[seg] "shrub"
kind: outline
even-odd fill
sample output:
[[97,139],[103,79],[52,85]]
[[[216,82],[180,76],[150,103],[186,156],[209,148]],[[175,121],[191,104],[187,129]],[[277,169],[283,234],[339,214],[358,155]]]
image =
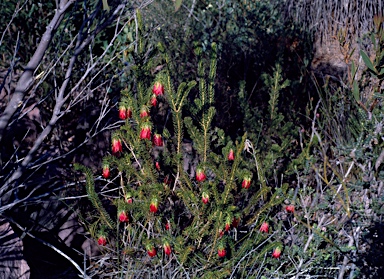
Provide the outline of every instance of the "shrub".
[[[275,240],[275,233],[266,233],[266,229],[259,231],[261,224],[267,220],[271,211],[279,210],[279,205],[285,196],[287,185],[272,190],[265,182],[259,160],[252,144],[245,135],[234,142],[218,128],[211,125],[215,115],[214,100],[214,84],[218,46],[212,43],[210,65],[207,74],[203,61],[198,64],[198,81],[183,82],[176,86],[171,77],[167,50],[159,44],[159,50],[166,66],[151,82],[148,78],[150,74],[146,70],[151,63],[137,63],[147,52],[143,43],[131,56],[134,60],[132,86],[122,91],[121,106],[132,109],[132,114],[112,136],[112,154],[104,158],[103,165],[110,167],[111,177],[105,186],[110,202],[98,196],[92,173],[87,168],[77,165],[77,169],[84,171],[87,177],[86,187],[88,196],[94,207],[93,218],[89,228],[95,238],[108,237],[106,253],[113,253],[107,265],[117,273],[141,276],[145,274],[180,273],[179,277],[222,278],[235,274],[246,276],[244,270],[252,270],[255,264],[275,248],[282,249],[282,244]],[[197,86],[198,97],[189,106],[185,106],[189,92]],[[194,53],[201,60],[202,48],[197,46]],[[154,93],[157,100],[156,106],[150,106]],[[251,165],[260,166],[257,172]],[[233,158],[227,159],[232,149]],[[275,265],[271,257],[268,264]],[[107,210],[113,204],[115,209]],[[189,115],[183,116],[187,109]]]

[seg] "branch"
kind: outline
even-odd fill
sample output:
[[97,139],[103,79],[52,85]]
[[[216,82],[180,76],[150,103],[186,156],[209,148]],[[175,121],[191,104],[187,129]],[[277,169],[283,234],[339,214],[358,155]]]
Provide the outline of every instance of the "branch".
[[90,279],[90,277],[86,275],[86,274],[80,267],[77,263],[66,254],[51,244],[41,239],[36,237],[32,234],[29,232],[19,224],[13,220],[11,218],[9,221],[16,225],[20,230],[22,230],[24,235],[27,235],[32,238],[36,240],[49,247],[62,256],[68,260],[80,273],[83,279],[84,278]]
[[17,109],[21,104],[25,94],[34,82],[33,74],[43,58],[54,35],[63,18],[63,16],[66,11],[75,0],[61,0],[59,6],[59,7],[56,11],[54,16],[47,28],[34,54],[28,63],[16,86],[15,91],[11,99],[0,118],[0,142],[2,141],[3,135],[6,128],[11,118],[14,114]]
[[[3,199],[2,203],[7,203],[8,198],[5,194],[12,190],[11,188],[11,184],[22,176],[23,172],[28,166],[32,160],[34,154],[40,147],[43,142],[51,132],[57,122],[64,114],[61,110],[66,101],[80,84],[89,74],[96,64],[92,65],[80,79],[75,87],[71,90],[69,94],[65,95],[78,55],[83,51],[85,47],[89,45],[99,33],[111,23],[118,14],[120,12],[124,10],[125,5],[121,3],[114,12],[101,26],[97,27],[95,31],[90,34],[83,40],[78,40],[74,53],[70,60],[65,76],[64,80],[59,90],[51,118],[48,124],[41,133],[36,140],[23,161],[1,188],[0,191],[0,195]],[[21,77],[18,86],[22,80],[25,80],[26,72],[30,77],[30,82],[33,82],[32,71],[26,71]],[[24,95],[24,91],[20,96],[21,99],[17,102],[15,109],[12,114],[13,114]],[[16,94],[16,91],[6,110],[9,108]],[[9,117],[3,129],[6,127],[11,116],[10,114]],[[0,141],[1,139],[1,119],[0,117]],[[46,47],[40,58],[41,60],[46,49]],[[42,39],[44,40],[45,33]],[[79,39],[82,36],[78,36]],[[25,88],[25,91],[29,88]],[[52,21],[50,25],[52,25]]]

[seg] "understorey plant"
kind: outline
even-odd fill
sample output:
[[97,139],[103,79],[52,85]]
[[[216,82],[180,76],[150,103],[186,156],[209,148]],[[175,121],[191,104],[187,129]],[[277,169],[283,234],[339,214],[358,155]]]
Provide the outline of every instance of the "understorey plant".
[[[204,59],[203,49],[196,44],[194,53],[199,61],[197,67],[198,76],[197,81],[182,82],[177,86],[173,81],[172,62],[165,48],[159,43],[157,56],[146,59],[139,59],[147,53],[144,43],[140,41],[130,57],[133,64],[131,84],[121,91],[118,116],[123,120],[120,128],[113,132],[111,139],[112,145],[110,154],[104,158],[97,178],[85,166],[75,165],[86,174],[86,190],[94,209],[89,221],[90,232],[98,242],[103,253],[110,256],[103,263],[105,269],[113,269],[116,274],[132,275],[135,279],[152,275],[175,278],[228,278],[232,276],[247,277],[246,269],[252,270],[255,265],[267,257],[270,265],[279,265],[279,257],[284,251],[282,244],[276,240],[272,224],[268,222],[268,215],[275,210],[283,210],[281,204],[285,197],[287,185],[272,190],[265,182],[264,173],[257,170],[263,163],[256,160],[254,147],[245,134],[240,138],[232,139],[213,124],[216,111],[214,104],[215,92],[214,88],[217,58],[217,44],[211,44],[209,59]],[[148,66],[156,58],[163,67],[152,79]],[[100,181],[104,182],[101,188],[105,194],[98,192]],[[209,70],[204,67],[209,60]],[[139,19],[138,31],[142,30]]]

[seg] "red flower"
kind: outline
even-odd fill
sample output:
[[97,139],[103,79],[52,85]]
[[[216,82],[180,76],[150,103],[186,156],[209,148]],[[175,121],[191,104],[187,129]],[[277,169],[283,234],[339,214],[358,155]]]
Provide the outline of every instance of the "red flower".
[[273,252],[272,255],[272,257],[277,258],[279,258],[281,254],[281,249],[280,247],[276,247]]
[[225,257],[226,255],[226,251],[225,249],[221,244],[218,249],[218,256],[221,257]]
[[170,223],[168,220],[167,223],[165,225],[165,230],[169,230],[170,228]]
[[289,205],[285,207],[285,210],[289,213],[294,213],[295,210],[294,205]]
[[125,201],[129,204],[132,204],[133,202],[133,201],[132,197],[130,193],[127,193],[125,197]]
[[164,252],[166,255],[170,255],[171,253],[171,247],[169,243],[167,242],[166,241],[163,245]]
[[226,232],[229,231],[229,230],[231,226],[231,222],[232,220],[230,216],[229,215],[226,217],[225,226],[225,230]]
[[157,98],[155,94],[153,95],[152,96],[150,100],[151,105],[154,107],[156,107],[157,103]]
[[114,138],[113,140],[112,138],[112,153],[115,155],[119,154],[122,150],[122,144],[120,139],[118,139]]
[[157,81],[156,83],[155,81],[152,92],[157,96],[165,94],[164,93],[164,87],[161,83]]
[[157,252],[155,248],[156,247],[151,246],[150,248],[147,248],[147,254],[151,257],[152,257],[156,256]]
[[238,227],[240,221],[240,217],[234,217],[232,222],[232,226],[236,228]]
[[125,211],[121,211],[119,214],[119,221],[122,222],[128,222],[129,220],[129,218]]
[[231,225],[227,223],[225,225],[225,230],[226,232],[229,231]]
[[242,188],[247,189],[250,187],[251,183],[251,178],[249,176],[245,176],[242,183]]
[[153,143],[154,145],[159,147],[163,146],[163,140],[161,135],[159,134],[154,134],[153,139]]
[[158,203],[157,199],[154,198],[154,200],[153,198],[150,204],[150,212],[156,213],[158,209]]
[[160,165],[160,164],[157,160],[155,163],[156,170],[157,169],[159,172],[161,168]]
[[141,110],[140,111],[140,118],[144,118],[149,116],[149,112],[147,106],[142,106]]
[[203,192],[202,195],[202,201],[205,205],[206,204],[209,202],[209,195],[205,192]]
[[106,239],[107,238],[103,235],[100,235],[98,239],[98,245],[105,246],[107,242]]
[[124,105],[120,105],[119,110],[119,118],[123,120],[127,119],[128,117],[127,109]]
[[234,159],[234,153],[233,149],[230,149],[228,156],[228,160],[231,161],[235,160]]
[[263,222],[259,230],[261,232],[268,233],[269,229],[269,224],[267,222]]
[[199,182],[203,182],[206,178],[206,174],[205,176],[204,170],[203,170],[200,168],[199,167],[196,171],[196,180]]
[[144,124],[141,129],[140,135],[140,139],[146,139],[150,140],[151,134],[151,129],[149,125],[148,124]]
[[132,110],[129,106],[127,109],[127,118],[131,118],[132,116]]
[[105,179],[109,178],[110,174],[109,164],[108,166],[108,164],[104,164],[103,166],[103,170],[102,175]]

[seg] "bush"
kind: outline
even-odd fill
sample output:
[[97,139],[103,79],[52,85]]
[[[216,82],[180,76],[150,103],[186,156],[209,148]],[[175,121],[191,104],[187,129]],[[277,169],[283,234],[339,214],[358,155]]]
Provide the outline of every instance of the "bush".
[[[103,188],[109,195],[108,202],[98,196],[94,179],[90,170],[78,165],[77,169],[84,171],[87,177],[87,192],[94,209],[90,219],[89,229],[102,245],[107,244],[106,254],[112,254],[105,268],[112,269],[115,274],[130,274],[140,277],[152,274],[158,276],[164,272],[171,274],[181,272],[179,277],[222,278],[237,274],[243,274],[244,270],[253,270],[253,266],[264,257],[265,253],[275,249],[274,257],[278,258],[283,247],[280,241],[275,241],[275,233],[269,230],[269,213],[279,210],[279,205],[285,196],[287,185],[274,189],[267,186],[259,160],[252,144],[245,135],[234,143],[221,129],[211,125],[215,114],[214,101],[214,83],[216,68],[217,48],[214,43],[211,48],[212,55],[208,74],[202,61],[198,65],[198,81],[182,82],[176,87],[171,78],[168,53],[160,44],[159,49],[164,59],[165,69],[157,74],[153,82],[147,82],[149,63],[134,63],[133,71],[135,75],[129,90],[123,90],[120,105],[120,117],[126,121],[112,136],[112,154],[103,159],[103,175],[107,183]],[[198,84],[198,96],[190,106],[185,106],[190,91],[194,88]],[[147,52],[143,43],[131,57],[140,60]],[[199,59],[202,54],[202,47],[196,47],[195,52]],[[276,265],[276,259],[267,260],[270,266]],[[188,117],[183,114],[187,108],[189,112]],[[252,165],[259,166],[256,173]],[[168,110],[162,114],[164,106]],[[256,187],[255,181],[261,185]]]
[[[87,217],[89,230],[104,248],[100,261],[104,265],[91,269],[94,273],[107,271],[115,275],[216,278],[281,278],[321,276],[338,278],[363,276],[370,273],[380,277],[382,266],[366,270],[363,261],[373,262],[373,253],[383,256],[374,245],[368,246],[373,230],[381,230],[383,172],[382,103],[381,85],[383,78],[383,25],[381,17],[375,17],[376,28],[371,37],[377,54],[373,60],[363,51],[361,56],[367,67],[360,78],[354,64],[350,67],[349,80],[331,84],[327,78],[324,86],[308,93],[309,99],[300,110],[293,110],[297,88],[310,90],[291,74],[293,68],[286,64],[293,57],[280,50],[276,59],[268,60],[272,55],[240,47],[252,43],[247,24],[270,14],[277,17],[274,5],[260,2],[243,5],[234,1],[226,1],[227,7],[197,6],[195,12],[205,19],[196,23],[198,37],[203,39],[197,43],[189,43],[194,52],[177,53],[175,60],[170,54],[181,45],[161,44],[155,51],[153,38],[143,39],[146,32],[142,25],[137,25],[138,33],[130,31],[137,39],[137,46],[125,55],[121,65],[131,65],[120,83],[127,87],[121,91],[120,116],[125,122],[112,136],[112,154],[103,159],[103,179],[94,178],[90,170],[78,165],[78,169],[85,172],[87,179],[86,189],[93,207],[92,213]],[[247,86],[250,80],[229,79],[220,73],[220,67],[227,67],[228,57],[244,53],[266,65],[273,65],[272,69],[257,69],[252,73],[262,81],[256,86]],[[236,100],[236,132],[219,125],[226,122],[220,101],[229,93]],[[284,35],[286,25],[255,26],[261,39],[273,27]],[[296,72],[305,71],[310,54],[306,53]],[[255,91],[263,106],[254,106],[251,96]],[[219,37],[219,46],[212,44],[208,34]],[[232,46],[226,38],[237,35]],[[233,84],[230,90],[223,89],[227,84]],[[259,44],[268,53],[268,45]],[[204,29],[210,21],[209,32]],[[197,67],[187,62],[196,61]]]

